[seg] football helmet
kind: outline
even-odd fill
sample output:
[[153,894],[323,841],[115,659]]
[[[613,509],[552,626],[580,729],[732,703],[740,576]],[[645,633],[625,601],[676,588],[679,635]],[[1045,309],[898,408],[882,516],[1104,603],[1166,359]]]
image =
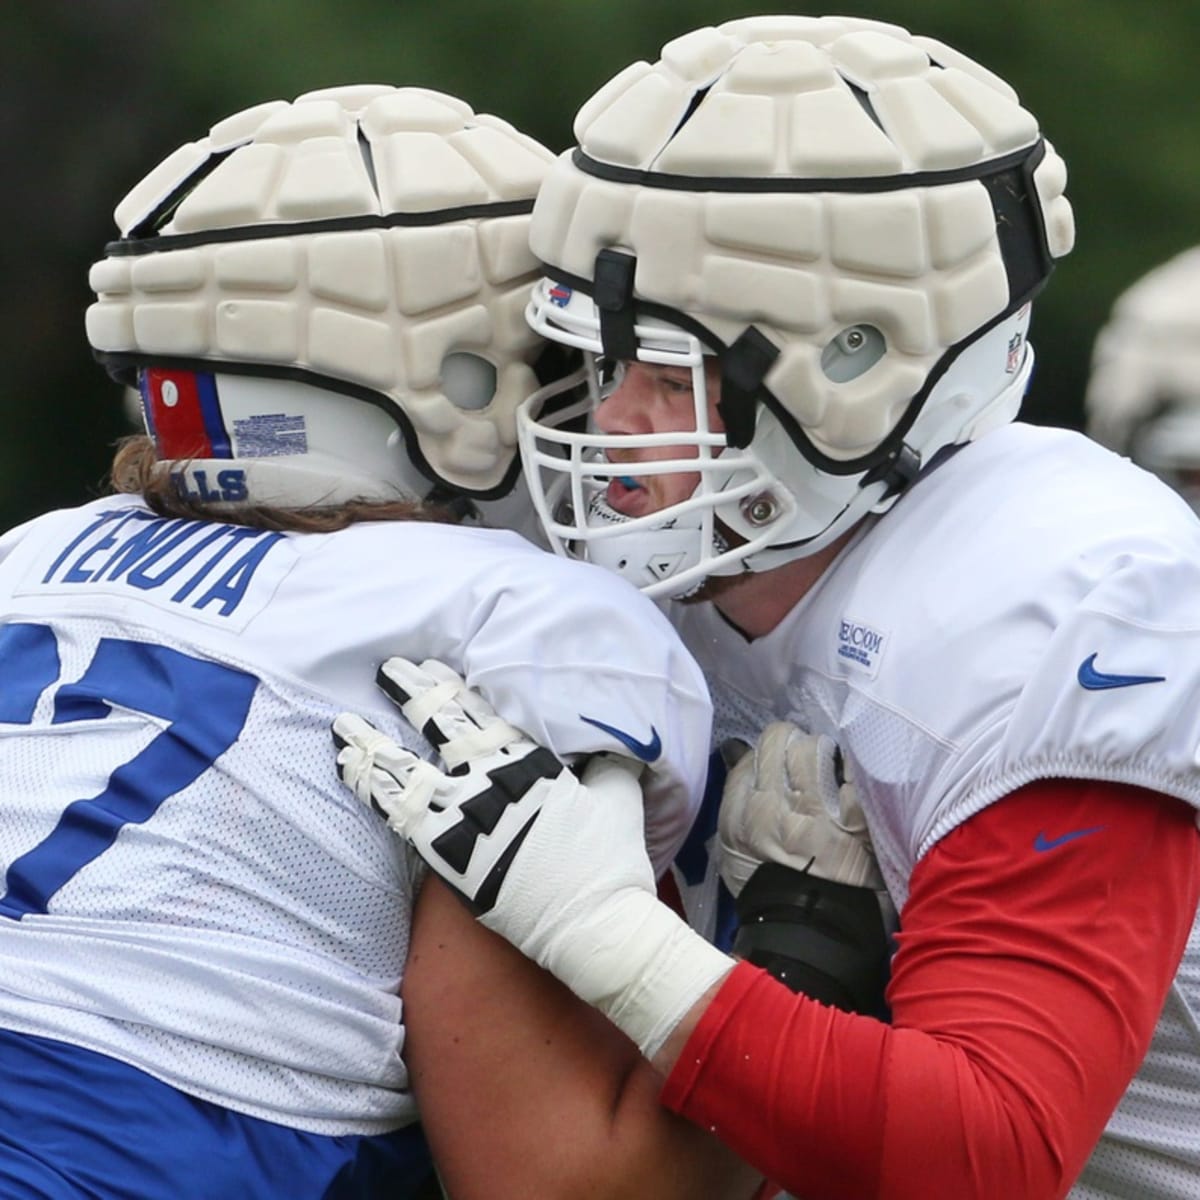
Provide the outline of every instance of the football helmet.
[[[538,195],[529,234],[546,276],[534,289],[527,316],[539,334],[585,352],[593,375],[589,402],[547,418],[534,402],[517,416],[527,480],[554,548],[609,564],[652,595],[687,595],[708,576],[768,569],[826,546],[866,514],[887,509],[943,447],[970,440],[1016,416],[1034,360],[1026,338],[1031,300],[1075,238],[1064,164],[1007,84],[959,52],[890,24],[852,17],[752,17],[694,31],[666,45],[657,63],[635,63],[607,83],[578,111],[575,147],[558,159]],[[690,471],[701,480],[686,502],[630,520],[605,499],[615,457],[627,462],[634,447],[682,446],[681,435],[599,434],[584,410],[602,404],[613,364],[637,360],[691,370],[697,431],[674,459],[635,464],[638,472]],[[709,428],[705,358],[719,363],[718,428]]]
[[540,383],[534,368],[545,347],[522,317],[538,267],[527,245],[532,198],[555,156],[496,116],[478,114],[456,97],[423,88],[362,85],[326,89],[240,111],[162,160],[115,208],[119,236],[89,273],[96,299],[86,313],[87,334],[96,355],[116,378],[139,389],[146,428],[186,496],[221,503],[328,505],[351,499],[424,499],[436,490],[486,500],[507,496],[518,474],[515,409]]
[[1148,272],[1118,297],[1108,321],[1096,338],[1085,399],[1086,431],[1098,441],[1165,479],[1200,512],[1200,247],[1192,247]]

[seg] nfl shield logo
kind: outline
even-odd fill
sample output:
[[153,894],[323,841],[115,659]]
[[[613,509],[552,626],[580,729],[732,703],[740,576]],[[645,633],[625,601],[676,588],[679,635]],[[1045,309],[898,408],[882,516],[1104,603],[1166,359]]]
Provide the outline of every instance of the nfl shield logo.
[[1020,365],[1022,354],[1023,334],[1019,332],[1014,334],[1008,344],[1005,372],[1010,375],[1016,372]]

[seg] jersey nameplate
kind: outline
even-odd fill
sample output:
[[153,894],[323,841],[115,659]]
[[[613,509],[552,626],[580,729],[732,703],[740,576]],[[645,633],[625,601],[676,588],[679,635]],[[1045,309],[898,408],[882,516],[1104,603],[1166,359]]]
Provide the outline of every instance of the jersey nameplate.
[[241,629],[260,612],[297,559],[284,534],[230,524],[156,517],[139,509],[119,509],[102,514],[65,545],[44,551],[16,594],[91,592],[131,596],[218,626]]

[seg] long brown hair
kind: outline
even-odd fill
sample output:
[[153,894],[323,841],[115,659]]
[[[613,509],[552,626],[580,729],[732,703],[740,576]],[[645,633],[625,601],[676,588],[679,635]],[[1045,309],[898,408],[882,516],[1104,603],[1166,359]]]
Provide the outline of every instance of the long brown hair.
[[119,442],[110,473],[111,492],[122,494],[141,494],[150,510],[161,516],[220,521],[269,531],[327,533],[336,531],[362,521],[424,521],[458,523],[462,516],[450,507],[415,501],[353,500],[336,505],[293,508],[266,505],[215,503],[194,499],[180,493],[165,463],[158,460],[153,442],[147,435],[134,435]]

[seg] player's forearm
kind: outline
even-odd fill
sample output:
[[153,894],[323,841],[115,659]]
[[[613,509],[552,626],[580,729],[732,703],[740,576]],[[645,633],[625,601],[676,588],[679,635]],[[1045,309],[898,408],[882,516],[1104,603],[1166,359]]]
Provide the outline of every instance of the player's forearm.
[[710,1134],[659,1104],[660,1078],[612,1024],[472,919],[464,904],[434,879],[422,888],[405,982],[406,1060],[431,1148],[453,1200],[575,1200],[584,1195],[601,1200],[625,1200],[632,1196],[693,1200],[698,1196],[737,1200],[753,1195],[759,1176]]
[[[1144,1058],[1191,925],[1200,886],[1200,860],[1192,813],[1182,803],[1115,785],[1045,781],[983,812],[937,846],[914,873],[890,990],[894,1025],[823,1008],[745,964],[725,979],[681,1046],[663,1046],[673,1064],[663,1102],[719,1136],[773,1179],[811,1200],[922,1200],[931,1195],[952,1195],[961,1200],[1051,1200],[1066,1194]],[[1087,854],[1057,861],[1033,848],[1047,820],[1064,829],[1095,829]]]

